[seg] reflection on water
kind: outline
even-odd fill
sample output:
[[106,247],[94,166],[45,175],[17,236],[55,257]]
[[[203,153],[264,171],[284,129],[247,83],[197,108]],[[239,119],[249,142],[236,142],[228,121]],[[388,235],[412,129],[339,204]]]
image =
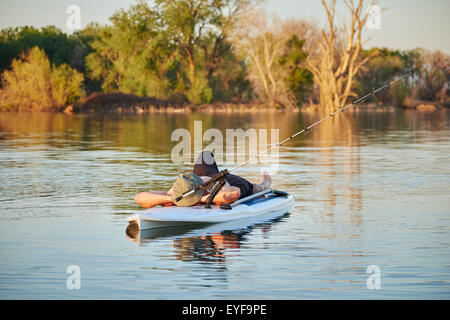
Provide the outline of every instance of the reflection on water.
[[[273,177],[274,188],[291,192],[296,201],[289,217],[282,221],[248,227],[215,229],[211,225],[185,230],[160,230],[160,234],[124,232],[128,214],[141,210],[133,201],[134,195],[144,190],[167,190],[180,172],[190,170],[193,164],[174,165],[170,159],[171,150],[177,142],[171,141],[172,130],[185,127],[193,134],[195,120],[201,120],[203,129],[216,128],[225,134],[226,129],[279,129],[280,140],[318,120],[317,115],[300,113],[220,114],[163,114],[124,116],[0,113],[0,298],[60,298],[233,299],[366,298],[397,299],[420,298],[449,299],[450,269],[450,196],[450,122],[449,111],[421,112],[391,108],[364,109],[359,108],[324,123],[287,144],[280,152],[280,169]],[[70,265],[79,265],[83,273],[82,290],[76,292],[65,288],[66,268]],[[377,264],[382,271],[381,290],[368,290],[366,268]],[[234,172],[259,183],[260,167],[248,165]]]
[[[318,127],[315,132],[317,140],[321,150],[319,154],[323,168],[321,176],[321,183],[326,187],[324,196],[327,200],[324,213],[330,219],[334,219],[333,212],[333,208],[336,204],[336,198],[345,196],[348,200],[348,210],[352,223],[356,229],[354,230],[361,230],[358,227],[361,222],[360,213],[363,207],[362,189],[359,186],[360,172],[360,137],[357,132],[356,124],[353,118],[347,113],[338,116],[329,124]],[[336,170],[339,165],[335,160],[337,149],[328,147],[336,144],[347,147],[338,149],[341,153],[339,158],[342,168],[342,172],[337,174]],[[338,175],[343,178],[337,189],[335,184],[329,182],[336,180],[336,175]]]
[[198,261],[220,263],[225,263],[225,251],[228,249],[240,249],[240,243],[243,239],[244,235],[235,231],[221,232],[223,233],[209,234],[204,236],[181,238],[174,240],[174,246],[175,250],[174,253],[176,258],[183,261]]
[[[255,230],[259,230],[264,233],[270,232],[272,225],[286,220],[291,213],[286,213],[281,216],[263,223],[253,224],[234,222],[235,228],[228,231],[226,223],[210,224],[187,225],[180,226],[140,230],[136,224],[130,223],[126,229],[126,234],[129,239],[135,242],[140,246],[144,246],[150,242],[162,238],[173,239],[173,246],[175,249],[173,253],[175,258],[182,261],[197,261],[217,263],[224,263],[226,260],[226,256],[231,256],[234,254],[229,252],[234,252],[241,247],[241,243],[245,241],[245,236]],[[222,230],[219,232],[215,231]]]

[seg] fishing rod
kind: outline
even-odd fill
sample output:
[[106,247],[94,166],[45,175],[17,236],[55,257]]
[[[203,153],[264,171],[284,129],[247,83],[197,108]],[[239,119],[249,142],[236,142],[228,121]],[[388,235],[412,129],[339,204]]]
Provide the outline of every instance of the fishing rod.
[[[215,176],[208,181],[187,192],[176,198],[176,202],[200,190],[207,190],[214,186],[217,182],[225,179],[225,178],[230,172],[235,170],[276,148],[284,146],[283,144],[297,136],[306,132],[326,120],[335,116],[340,112],[342,112],[349,108],[354,106],[365,100],[373,95],[403,78],[408,76],[413,72],[411,71],[403,75],[398,76],[389,82],[352,102],[338,109],[332,113],[301,130],[293,134],[280,142],[265,150],[257,154],[245,161],[237,165],[229,170],[225,169],[221,171]],[[207,200],[206,207],[210,207],[211,202],[220,189],[223,187],[224,183],[219,182]]]

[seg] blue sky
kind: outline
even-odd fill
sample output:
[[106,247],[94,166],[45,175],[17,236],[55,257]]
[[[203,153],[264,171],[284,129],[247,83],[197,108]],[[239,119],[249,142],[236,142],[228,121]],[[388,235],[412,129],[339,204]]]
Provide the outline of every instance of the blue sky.
[[[450,54],[450,20],[448,16],[450,12],[450,0],[380,0],[379,6],[387,9],[381,13],[381,28],[372,30],[366,29],[364,36],[372,38],[365,47],[380,46],[399,49],[409,49],[417,47],[421,47],[432,50],[439,49]],[[66,21],[68,17],[66,10],[69,5],[78,5],[81,10],[81,26],[84,27],[88,23],[94,21],[104,24],[109,22],[108,18],[119,8],[128,8],[136,0],[43,0],[39,1],[31,0],[0,0],[0,29],[11,26],[32,25],[39,27],[46,25],[55,25],[67,32]],[[324,11],[319,0],[284,0],[270,1],[266,0],[265,5],[269,12],[274,12],[283,18],[294,17],[312,19],[323,25],[325,21]]]

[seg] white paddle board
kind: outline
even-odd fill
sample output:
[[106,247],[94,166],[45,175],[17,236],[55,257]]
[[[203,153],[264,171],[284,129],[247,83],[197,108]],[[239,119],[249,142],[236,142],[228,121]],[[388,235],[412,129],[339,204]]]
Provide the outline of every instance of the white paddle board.
[[140,230],[204,223],[219,223],[236,220],[245,219],[250,219],[255,223],[261,221],[275,218],[290,211],[294,204],[294,199],[292,195],[288,193],[279,194],[271,192],[259,197],[238,204],[230,209],[223,209],[216,205],[212,205],[211,208],[205,208],[205,205],[197,205],[188,207],[170,206],[164,207],[158,206],[133,214],[127,218],[127,222],[137,224]]

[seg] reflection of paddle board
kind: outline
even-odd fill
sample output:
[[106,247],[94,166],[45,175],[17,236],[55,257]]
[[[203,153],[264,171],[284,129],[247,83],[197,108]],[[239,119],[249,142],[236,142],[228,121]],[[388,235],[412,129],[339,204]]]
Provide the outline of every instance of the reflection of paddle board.
[[197,224],[202,223],[219,223],[244,219],[255,223],[274,218],[288,212],[293,207],[294,199],[291,194],[283,192],[274,191],[264,194],[263,196],[251,199],[239,203],[231,208],[225,209],[215,205],[208,209],[203,205],[187,207],[170,206],[168,207],[154,207],[132,215],[127,218],[130,224],[136,224],[140,230],[177,226]]
[[147,244],[157,239],[176,239],[198,237],[210,235],[237,234],[245,234],[255,227],[259,227],[270,228],[271,225],[280,221],[289,216],[289,212],[281,215],[276,214],[274,218],[254,219],[243,219],[230,221],[219,223],[208,224],[202,223],[198,224],[182,225],[141,230],[136,223],[130,223],[126,229],[126,235],[127,239],[137,243],[139,245]]

